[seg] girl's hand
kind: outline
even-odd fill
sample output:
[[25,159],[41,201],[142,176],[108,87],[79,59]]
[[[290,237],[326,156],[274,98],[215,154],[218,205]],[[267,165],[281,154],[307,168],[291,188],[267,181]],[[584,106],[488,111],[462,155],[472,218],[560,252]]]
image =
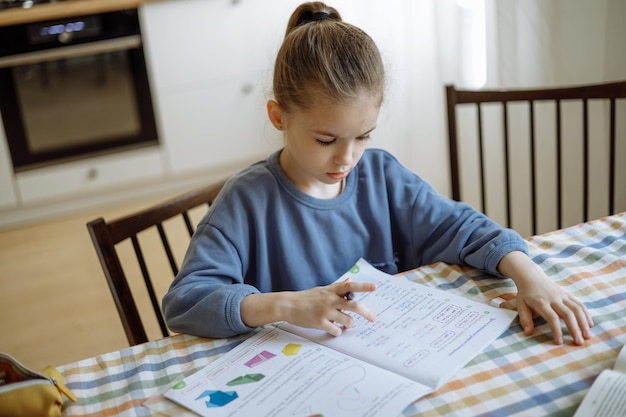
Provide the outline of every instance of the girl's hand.
[[349,292],[371,292],[376,290],[376,285],[372,283],[353,282],[349,280],[329,285],[296,292],[281,292],[249,295],[241,302],[241,315],[244,322],[252,328],[277,321],[285,321],[298,326],[323,330],[334,336],[339,336],[342,332],[342,328],[349,328],[353,326],[355,320],[344,311],[351,311],[363,317],[369,321],[375,321],[375,315],[364,304],[354,300],[347,300],[343,297]]
[[593,324],[590,314],[582,302],[577,298],[566,291],[547,277],[541,268],[522,252],[511,252],[504,257],[498,266],[499,271],[504,275],[511,277],[515,283],[518,290],[516,302],[521,324],[526,335],[531,336],[534,330],[533,314],[540,316],[546,320],[552,332],[554,343],[563,344],[563,335],[560,320],[564,321],[576,345],[583,345],[591,336],[590,328]]
[[349,292],[370,292],[376,290],[376,285],[372,283],[358,283],[347,280],[342,282],[298,292],[296,302],[290,305],[286,320],[292,324],[304,327],[320,329],[334,336],[339,336],[342,332],[342,328],[351,328],[354,323],[354,318],[343,311],[351,311],[363,317],[371,322],[375,321],[375,315],[364,304],[354,300],[347,300],[343,297]]

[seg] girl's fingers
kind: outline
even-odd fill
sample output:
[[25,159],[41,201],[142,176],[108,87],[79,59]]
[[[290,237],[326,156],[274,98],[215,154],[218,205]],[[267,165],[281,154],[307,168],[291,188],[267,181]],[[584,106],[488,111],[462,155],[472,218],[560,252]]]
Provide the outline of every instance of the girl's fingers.
[[524,331],[525,335],[530,336],[534,330],[533,315],[532,311],[525,302],[524,300],[520,299],[517,302],[517,309],[519,316],[521,325]]
[[561,327],[561,323],[559,315],[552,309],[548,308],[540,315],[546,320],[551,330],[555,344],[559,345],[563,344],[563,335]]
[[573,317],[571,327],[568,323],[568,327],[572,333],[572,327],[576,327],[582,336],[577,341],[578,345],[584,344],[584,339],[587,339],[591,338],[591,333],[590,328],[594,325],[589,312],[584,305],[577,299],[572,300],[568,299],[564,301],[566,306],[572,313]]
[[343,298],[347,293],[366,292],[372,292],[376,290],[376,283],[358,282],[352,282],[350,278],[349,278],[337,284],[335,290],[338,295]]
[[563,332],[561,324],[561,319],[564,322],[573,340],[576,345],[583,345],[586,339],[591,338],[591,334],[590,327],[594,325],[590,315],[583,303],[576,298],[566,297],[553,303],[541,302],[531,308],[524,300],[518,299],[518,311],[520,318],[520,323],[524,329],[526,335],[532,334],[533,324],[532,323],[533,312],[545,319],[553,335],[554,342],[557,344],[563,344]]
[[330,321],[325,321],[319,329],[326,332],[331,335],[336,337],[341,335],[342,331],[342,329],[337,326],[337,325]]
[[[376,318],[374,313],[363,303],[354,300],[350,301],[344,300],[341,310],[351,311],[361,316],[367,320],[371,322],[375,321]],[[349,326],[345,327],[352,327],[352,322]]]
[[584,344],[584,340],[582,336],[582,332],[576,315],[574,313],[571,308],[570,308],[564,304],[558,304],[553,307],[554,311],[562,318],[569,331],[570,335],[573,339],[575,344],[579,345]]

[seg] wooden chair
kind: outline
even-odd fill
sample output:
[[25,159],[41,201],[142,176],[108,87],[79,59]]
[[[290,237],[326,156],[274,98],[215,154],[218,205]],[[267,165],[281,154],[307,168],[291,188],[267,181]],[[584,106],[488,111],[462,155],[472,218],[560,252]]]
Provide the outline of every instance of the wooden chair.
[[472,91],[456,89],[453,85],[446,85],[448,133],[452,198],[470,203],[507,227],[512,227],[526,235],[548,231],[626,210],[626,81],[571,87],[526,90]]
[[[169,332],[165,323],[155,289],[156,275],[167,276],[160,281],[167,286],[178,272],[179,264],[175,258],[175,250],[184,253],[195,226],[192,220],[191,211],[204,205],[210,206],[222,187],[223,181],[169,200],[133,214],[108,222],[101,217],[86,224],[88,229],[130,345],[140,344],[149,341],[134,294],[142,290],[144,300],[147,294],[163,337],[169,336]],[[177,243],[184,241],[179,247],[173,248],[168,237],[181,235],[185,238],[178,237]],[[161,264],[149,271],[152,258],[160,257]],[[129,269],[134,269],[136,281],[131,281]],[[207,208],[199,210],[198,216],[205,215]],[[142,244],[149,249],[142,251]],[[124,249],[135,254],[124,253]],[[162,246],[163,252],[159,251],[158,246]],[[151,236],[154,242],[148,242]],[[128,242],[132,243],[132,251]]]

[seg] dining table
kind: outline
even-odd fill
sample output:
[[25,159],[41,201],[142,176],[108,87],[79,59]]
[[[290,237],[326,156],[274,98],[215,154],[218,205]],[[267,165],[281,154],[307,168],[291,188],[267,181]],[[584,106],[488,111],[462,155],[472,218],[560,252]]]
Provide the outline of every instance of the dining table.
[[[517,318],[504,333],[476,356],[451,379],[433,393],[418,399],[404,410],[402,416],[572,416],[600,372],[613,367],[619,351],[626,343],[626,212],[527,238],[529,255],[543,270],[549,278],[585,303],[593,319],[592,337],[581,346],[574,344],[563,324],[565,336],[563,345],[554,344],[548,324],[543,319],[535,318],[535,332],[529,336],[525,335]],[[200,370],[241,343],[250,335],[221,339],[211,339],[179,334],[126,348],[58,367],[68,386],[79,400],[75,402],[65,401],[63,416],[146,416],[153,415],[178,416],[193,415],[163,397],[163,393],[183,378]],[[435,287],[495,306],[515,305],[515,284],[508,278],[496,277],[467,266],[449,265],[441,262],[401,273],[397,279],[407,279],[431,287]]]

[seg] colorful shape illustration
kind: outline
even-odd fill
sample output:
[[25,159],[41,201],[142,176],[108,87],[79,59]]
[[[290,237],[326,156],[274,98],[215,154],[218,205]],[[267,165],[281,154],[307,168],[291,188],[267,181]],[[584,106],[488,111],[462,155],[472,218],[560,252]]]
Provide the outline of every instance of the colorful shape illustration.
[[209,397],[209,399],[205,403],[208,408],[217,407],[222,407],[226,405],[239,397],[236,391],[228,391],[228,392],[212,390],[206,390],[202,394],[195,399],[198,400],[202,398]]
[[230,381],[225,385],[229,386],[233,386],[240,385],[257,382],[264,378],[266,376],[265,375],[258,373],[256,374],[249,374],[241,376],[238,377]]
[[266,361],[276,356],[276,355],[270,352],[266,351],[262,351],[247,362],[244,364],[250,368],[257,366]]
[[186,387],[186,383],[184,380],[177,383],[177,384],[172,387],[177,390]]
[[283,348],[282,353],[286,356],[293,356],[297,354],[301,348],[303,346],[299,344],[289,343]]

